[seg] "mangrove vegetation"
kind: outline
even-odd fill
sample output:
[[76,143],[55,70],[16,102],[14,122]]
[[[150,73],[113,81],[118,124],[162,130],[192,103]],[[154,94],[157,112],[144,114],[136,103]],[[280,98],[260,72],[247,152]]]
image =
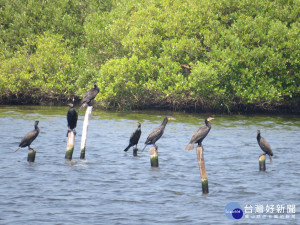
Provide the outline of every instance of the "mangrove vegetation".
[[199,112],[211,111],[220,112],[235,112],[274,111],[299,113],[300,105],[299,43],[300,39],[299,32],[300,0],[185,0],[84,0],[0,0],[0,104],[59,104],[71,101],[78,103],[85,92],[93,87],[93,82],[97,83],[100,91],[96,98],[97,106],[106,109],[128,110],[137,109],[160,109],[183,110]]

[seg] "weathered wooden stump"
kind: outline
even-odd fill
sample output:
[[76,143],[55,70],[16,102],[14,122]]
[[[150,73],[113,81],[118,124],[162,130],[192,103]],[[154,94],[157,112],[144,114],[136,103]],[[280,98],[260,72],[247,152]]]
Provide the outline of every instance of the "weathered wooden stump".
[[265,154],[263,154],[259,156],[259,171],[265,171],[266,170],[266,166],[265,162],[266,158]]
[[72,157],[74,149],[75,139],[75,135],[73,131],[74,130],[70,130],[68,133],[67,143],[67,147],[65,157],[66,160],[72,160]]
[[30,148],[28,152],[28,154],[27,161],[30,162],[34,162],[35,161],[36,151],[34,149]]
[[88,128],[90,117],[92,112],[93,106],[88,106],[86,110],[85,116],[84,119],[82,131],[81,144],[81,150],[80,159],[85,159],[86,144]]
[[207,194],[209,193],[208,182],[206,170],[205,166],[204,155],[203,153],[204,151],[202,144],[201,144],[197,146],[196,151],[198,163],[200,171],[201,180],[202,184],[202,190],[203,194]]
[[158,147],[153,147],[151,148],[150,149],[150,157],[151,167],[159,167],[158,156]]
[[137,156],[138,148],[136,147],[134,147],[133,152],[133,156]]

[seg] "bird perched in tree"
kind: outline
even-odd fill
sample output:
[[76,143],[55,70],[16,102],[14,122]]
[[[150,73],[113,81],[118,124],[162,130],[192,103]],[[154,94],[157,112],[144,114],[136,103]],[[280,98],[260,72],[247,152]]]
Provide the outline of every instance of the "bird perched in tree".
[[80,109],[82,109],[88,106],[92,106],[94,103],[94,99],[99,92],[99,89],[96,83],[94,81],[93,85],[94,83],[94,88],[93,88],[85,93],[85,94],[82,100],[81,99],[81,104]]
[[156,147],[157,147],[155,143],[156,143],[156,141],[160,139],[160,138],[163,134],[167,123],[169,120],[174,120],[176,119],[170,116],[166,116],[168,117],[165,117],[161,125],[153,130],[149,135],[147,138],[146,142],[145,140],[145,145],[142,151],[147,147],[145,146],[152,144]]
[[75,109],[73,104],[71,103],[69,103],[68,106],[70,106],[70,107],[67,113],[68,130],[67,135],[68,137],[68,133],[71,131],[75,132],[74,133],[74,135],[76,135],[76,131],[75,129],[77,125],[78,115],[78,114]]
[[258,144],[260,147],[264,152],[264,154],[265,154],[269,155],[270,161],[270,163],[272,163],[272,159],[273,153],[270,145],[261,135],[260,130],[257,130],[257,140]]
[[27,147],[27,145],[29,150],[30,150],[30,146],[31,144],[35,139],[38,135],[40,130],[38,126],[39,122],[40,121],[35,121],[34,129],[35,127],[35,129],[26,134],[21,141],[18,148],[15,151],[15,152],[19,150],[20,148]]
[[124,150],[126,153],[129,149],[129,148],[135,145],[136,145],[136,149],[137,147],[137,145],[141,135],[141,124],[142,123],[138,122],[137,123],[138,128],[132,133],[130,137],[129,144]]
[[215,118],[211,117],[207,117],[205,120],[205,125],[202,127],[201,127],[194,132],[191,139],[189,143],[186,147],[185,150],[192,150],[194,147],[195,143],[198,143],[199,146],[200,144],[201,146],[202,142],[209,132],[211,128],[211,125],[209,121],[210,121]]

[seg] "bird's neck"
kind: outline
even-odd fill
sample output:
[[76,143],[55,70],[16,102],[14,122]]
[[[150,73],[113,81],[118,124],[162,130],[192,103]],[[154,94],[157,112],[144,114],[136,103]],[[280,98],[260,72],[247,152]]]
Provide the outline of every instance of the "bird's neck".
[[166,125],[168,121],[168,120],[169,119],[165,118],[161,125],[162,126],[166,126]]
[[257,134],[257,140],[260,140],[261,137],[260,134],[261,133]]
[[206,126],[210,128],[211,126],[210,122],[207,120],[205,120],[205,122]]

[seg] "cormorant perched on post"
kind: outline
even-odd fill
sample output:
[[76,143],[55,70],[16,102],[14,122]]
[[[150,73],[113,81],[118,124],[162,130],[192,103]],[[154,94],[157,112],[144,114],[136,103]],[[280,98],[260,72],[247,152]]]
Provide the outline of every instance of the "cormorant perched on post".
[[207,117],[205,120],[205,126],[201,127],[194,132],[191,139],[189,143],[186,147],[185,150],[193,150],[195,143],[198,143],[198,145],[201,145],[202,142],[209,132],[211,128],[210,120],[215,119],[211,117]]
[[261,138],[260,131],[261,130],[257,130],[257,140],[258,144],[260,147],[264,152],[264,154],[265,154],[269,155],[270,161],[270,163],[272,163],[272,159],[273,153],[270,145],[262,136]]
[[68,106],[70,106],[70,107],[67,113],[68,129],[67,136],[70,131],[73,131],[74,133],[74,135],[76,135],[76,131],[75,129],[77,125],[78,115],[78,114],[75,109],[73,104],[71,103],[69,103]]
[[35,127],[35,129],[26,134],[21,141],[18,148],[15,151],[15,152],[19,150],[21,148],[28,146],[29,151],[30,150],[30,146],[31,144],[35,139],[38,135],[40,130],[38,127],[39,121],[35,121],[34,129]]
[[92,106],[94,103],[94,99],[99,92],[99,89],[96,83],[94,81],[93,85],[94,83],[94,88],[93,88],[85,93],[85,94],[82,100],[81,99],[81,104],[80,109],[82,109],[88,106]]
[[130,137],[129,144],[124,150],[126,152],[127,152],[129,148],[135,145],[136,145],[136,149],[137,148],[137,144],[140,138],[141,134],[141,124],[142,123],[138,122],[137,123],[138,128],[132,133]]
[[145,145],[142,151],[147,147],[145,146],[152,144],[156,147],[158,147],[155,144],[157,140],[159,140],[162,135],[163,135],[164,131],[165,128],[168,121],[171,120],[175,120],[175,118],[168,116],[166,117],[165,117],[161,125],[153,130],[149,135],[147,138],[146,142],[145,140]]

